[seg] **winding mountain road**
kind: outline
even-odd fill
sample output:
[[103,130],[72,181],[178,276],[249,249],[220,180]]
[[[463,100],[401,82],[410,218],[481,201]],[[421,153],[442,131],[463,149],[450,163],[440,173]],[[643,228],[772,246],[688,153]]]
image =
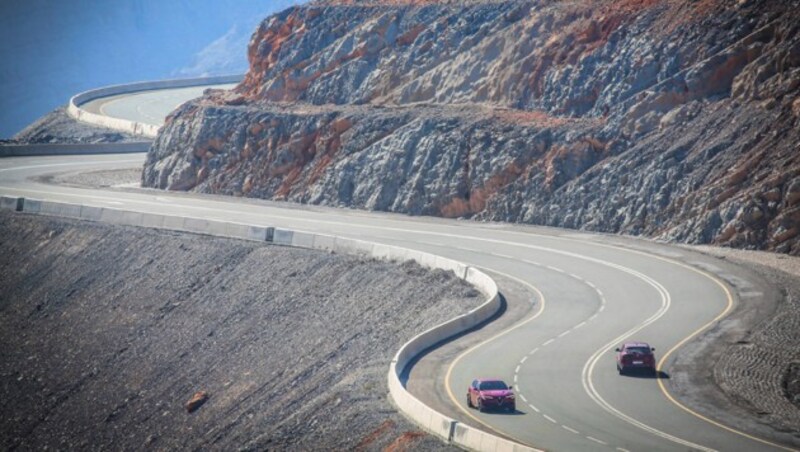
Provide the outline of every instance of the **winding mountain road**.
[[[418,217],[296,205],[248,199],[123,188],[92,189],[51,185],[40,181],[40,176],[54,173],[119,168],[142,167],[144,154],[116,155],[5,158],[0,160],[0,194],[151,212],[247,222],[354,238],[423,250],[478,266],[496,277],[506,302],[505,311],[496,321],[430,352],[409,372],[408,389],[439,410],[462,421],[541,449],[570,451],[593,450],[794,450],[800,446],[797,438],[759,425],[728,427],[729,423],[703,416],[672,395],[679,382],[670,370],[686,342],[712,328],[740,301],[737,289],[757,290],[757,281],[746,271],[689,250],[641,240],[547,228]],[[203,89],[157,90],[95,101],[95,111],[127,119],[155,123],[182,101],[200,93]],[[515,385],[518,412],[514,414],[482,413],[466,407],[465,390],[470,381],[477,376],[497,376]],[[617,375],[613,349],[628,338],[646,341],[655,346],[660,370],[659,378]]]

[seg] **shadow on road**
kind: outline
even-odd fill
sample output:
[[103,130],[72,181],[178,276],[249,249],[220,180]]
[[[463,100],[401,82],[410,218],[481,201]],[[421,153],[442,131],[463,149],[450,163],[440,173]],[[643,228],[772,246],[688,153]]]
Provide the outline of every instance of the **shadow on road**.
[[662,371],[652,372],[645,370],[635,370],[631,371],[627,371],[620,376],[646,379],[669,379],[670,375],[667,373]]
[[508,410],[493,409],[489,409],[480,413],[485,414],[501,415],[512,416],[519,416],[527,414],[528,413],[518,410],[516,410],[512,412],[506,411]]

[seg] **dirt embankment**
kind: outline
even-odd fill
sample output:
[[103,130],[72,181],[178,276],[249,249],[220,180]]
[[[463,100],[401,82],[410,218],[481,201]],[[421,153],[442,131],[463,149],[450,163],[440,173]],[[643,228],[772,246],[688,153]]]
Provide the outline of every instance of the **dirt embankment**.
[[[713,380],[730,400],[754,414],[756,421],[771,426],[777,430],[789,432],[800,438],[800,348],[800,258],[763,252],[704,246],[696,248],[702,251],[748,267],[757,273],[775,288],[778,303],[772,308],[767,304],[753,305],[747,297],[742,300],[742,309],[732,315],[734,320],[743,322],[747,326],[746,333],[738,340],[727,347],[713,369]],[[753,312],[752,320],[741,312],[743,308]]]
[[66,107],[59,107],[40,118],[15,135],[12,140],[8,141],[9,144],[56,144],[75,143],[86,144],[109,143],[121,143],[147,140],[127,133],[78,121],[67,114]]
[[[425,270],[416,265],[390,263],[314,251],[276,247],[241,241],[57,219],[2,213],[0,224],[0,449],[223,449],[376,449],[391,447],[440,450],[444,445],[419,431],[398,414],[388,401],[385,377],[392,354],[412,335],[481,302],[481,294],[447,272]],[[205,391],[210,397],[192,414],[184,406],[197,391]]]

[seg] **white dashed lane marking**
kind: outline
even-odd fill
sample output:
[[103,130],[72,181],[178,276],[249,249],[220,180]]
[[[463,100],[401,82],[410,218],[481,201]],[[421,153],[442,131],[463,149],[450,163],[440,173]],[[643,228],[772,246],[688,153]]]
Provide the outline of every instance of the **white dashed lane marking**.
[[579,434],[580,433],[576,430],[568,426],[564,425],[561,426],[561,427],[566,430],[570,432],[575,434]]
[[[569,273],[556,267],[547,266],[527,260],[522,261],[538,267],[550,269],[559,273],[566,274],[574,279],[583,283],[595,290],[599,297],[601,302],[597,312],[588,319],[561,333],[557,337],[549,339],[542,344],[541,347],[546,346],[567,335],[573,330],[583,327],[589,322],[597,318],[599,314],[605,310],[606,300],[601,290],[592,283],[573,273]],[[526,397],[522,394],[522,390],[518,383],[521,366],[526,362],[527,358],[539,351],[540,347],[536,347],[520,360],[514,371],[514,382],[518,394],[521,400],[525,403],[535,412],[541,414],[539,409],[534,405],[529,403]],[[575,434],[580,435],[579,431],[562,423],[561,427],[568,432]],[[606,442],[590,436],[585,436],[585,438],[598,444],[609,446]],[[554,424],[559,424],[555,419],[543,413],[542,415],[545,419]],[[513,257],[497,253],[490,253],[491,255],[503,258],[514,259]],[[617,448],[621,452],[629,452],[624,449]],[[478,252],[479,251],[460,248],[460,249]]]

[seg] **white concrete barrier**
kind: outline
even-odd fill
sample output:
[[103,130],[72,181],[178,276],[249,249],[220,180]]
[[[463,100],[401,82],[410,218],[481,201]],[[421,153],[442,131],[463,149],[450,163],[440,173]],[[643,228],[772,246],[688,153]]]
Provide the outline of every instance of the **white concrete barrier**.
[[291,246],[295,247],[308,248],[314,248],[314,241],[315,235],[313,234],[302,232],[297,231],[293,231],[292,236],[291,242]]
[[327,251],[337,251],[337,237],[333,236],[325,235],[314,235],[314,241],[313,246],[315,249]]
[[129,133],[136,136],[155,138],[158,132],[159,126],[157,125],[138,122],[96,114],[83,109],[80,106],[90,101],[104,97],[150,90],[233,83],[238,83],[243,79],[243,75],[230,75],[224,76],[142,82],[110,86],[92,90],[77,94],[70,99],[67,109],[67,113],[76,120],[104,127]]
[[23,203],[23,207],[22,211],[28,213],[39,213],[41,206],[41,201],[34,199],[26,198]]
[[183,217],[167,215],[168,216],[163,216],[162,223],[164,229],[175,230],[183,230],[184,219]]
[[512,441],[492,435],[473,427],[460,423],[455,426],[452,443],[464,448],[472,450],[478,450],[504,452],[525,452],[535,450]]
[[[230,236],[260,241],[271,240],[274,244],[327,250],[335,252],[399,261],[413,260],[424,267],[451,271],[477,288],[486,296],[486,301],[471,311],[422,332],[404,344],[397,352],[390,363],[387,382],[391,400],[400,411],[423,429],[447,442],[469,449],[484,451],[536,451],[531,448],[465,425],[430,408],[405,389],[401,377],[410,363],[421,354],[449,339],[486,321],[496,314],[502,305],[496,283],[490,276],[475,268],[450,259],[424,252],[400,247],[307,232],[186,217],[153,214],[115,209],[56,203],[25,199],[23,205],[23,212],[51,214],[61,216],[72,216],[118,224],[124,224],[187,231],[213,235]],[[11,201],[2,201],[10,205]]]
[[363,256],[372,256],[373,243],[352,239],[338,237],[336,243],[336,248],[334,251],[344,254]]
[[23,207],[24,198],[13,197],[7,196],[2,196],[0,199],[0,209],[5,210],[22,211]]
[[88,206],[81,206],[80,218],[93,221],[100,221],[102,213],[102,208],[98,207]]
[[150,228],[165,229],[165,225],[164,225],[166,217],[162,215],[146,213],[142,213],[141,220],[141,226]]
[[248,225],[246,234],[243,238],[249,240],[259,241],[263,242],[264,241],[271,240],[271,234],[270,228],[259,226]]
[[181,230],[197,233],[201,233],[205,234],[209,233],[210,223],[208,220],[203,219],[193,218],[188,217],[183,219],[183,224]]
[[118,209],[106,208],[102,208],[100,214],[100,221],[115,224],[124,224],[123,220],[124,218],[124,211]]
[[294,231],[288,230],[275,228],[274,230],[273,241],[274,244],[283,245],[288,245],[288,246],[292,245]]

